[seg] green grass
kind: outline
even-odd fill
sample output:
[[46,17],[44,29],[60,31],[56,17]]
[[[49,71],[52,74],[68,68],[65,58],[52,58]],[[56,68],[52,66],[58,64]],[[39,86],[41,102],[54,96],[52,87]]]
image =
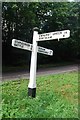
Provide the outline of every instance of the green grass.
[[36,98],[29,98],[27,95],[28,83],[29,81],[24,79],[22,80],[10,81],[2,83],[2,118],[77,118],[78,116],[78,72],[68,72],[70,73],[65,73],[61,74],[53,75],[38,77],[37,80],[37,89]]

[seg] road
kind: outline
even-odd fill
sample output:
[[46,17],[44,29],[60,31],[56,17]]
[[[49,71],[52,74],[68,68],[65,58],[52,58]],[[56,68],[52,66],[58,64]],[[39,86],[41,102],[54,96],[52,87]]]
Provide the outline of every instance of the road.
[[[57,74],[67,72],[74,71],[78,71],[78,66],[76,63],[75,65],[71,65],[56,67],[50,68],[38,69],[37,72],[37,77],[40,76],[48,75],[53,74]],[[21,79],[26,79],[24,78],[29,79],[29,72],[27,71],[22,71],[20,72],[8,73],[4,73],[2,76],[2,81],[12,80]]]

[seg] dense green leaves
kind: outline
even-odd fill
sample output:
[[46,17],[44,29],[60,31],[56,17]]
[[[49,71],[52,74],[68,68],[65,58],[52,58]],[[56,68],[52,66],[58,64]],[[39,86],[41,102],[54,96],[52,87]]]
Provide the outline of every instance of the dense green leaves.
[[[7,57],[6,59],[5,54],[9,54],[10,58],[14,61],[13,59],[17,59],[18,62],[18,58],[14,57],[12,57],[12,53],[15,53],[13,52],[18,50],[14,49],[12,49],[11,44],[12,39],[14,38],[29,42],[32,42],[32,30],[35,26],[39,27],[40,30],[39,33],[50,32],[61,30],[69,29],[71,31],[71,35],[69,39],[66,39],[58,43],[58,42],[53,41],[39,42],[40,45],[44,47],[44,46],[50,48],[54,50],[54,56],[48,61],[54,60],[55,57],[56,61],[58,59],[67,59],[67,58],[71,59],[79,57],[80,55],[79,49],[80,49],[79,41],[80,35],[79,37],[80,25],[80,3],[71,2],[73,3],[67,2],[51,2],[53,3],[45,2],[16,2],[10,3],[4,2],[2,6],[2,14],[3,26],[2,30],[3,30],[2,36],[3,40],[3,60],[7,62]],[[24,54],[18,51],[19,52],[22,57],[22,59],[24,59],[25,53]],[[44,59],[49,59],[49,57],[44,57]],[[9,63],[11,62],[8,59]],[[64,54],[67,53],[66,55]],[[39,57],[40,58],[42,55]]]

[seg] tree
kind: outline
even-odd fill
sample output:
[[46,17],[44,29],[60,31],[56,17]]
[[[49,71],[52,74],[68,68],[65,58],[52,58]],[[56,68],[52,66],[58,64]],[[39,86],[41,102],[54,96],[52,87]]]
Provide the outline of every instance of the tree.
[[[54,41],[39,42],[39,45],[44,46],[42,47],[50,48],[54,50],[54,56],[51,58],[47,56],[44,56],[44,62],[46,58],[48,62],[52,60],[52,63],[55,58],[59,60],[64,58],[65,59],[69,58],[70,59],[76,58],[80,53],[79,50],[80,46],[78,45],[79,39],[80,23],[79,25],[80,17],[80,4],[72,2],[73,3],[65,2],[50,2],[52,3],[46,2],[25,2],[17,3],[19,2],[9,3],[5,3],[4,1],[2,8],[3,27],[2,30],[3,30],[2,34],[3,42],[3,60],[7,62],[8,59],[8,64],[12,63],[11,59],[14,61],[15,58],[17,62],[23,59],[25,59],[26,52],[22,52],[21,50],[16,50],[18,49],[13,50],[12,45],[11,47],[11,42],[13,38],[19,39],[24,41],[32,43],[32,30],[35,26],[39,27],[40,30],[39,33],[50,32],[68,29],[70,29],[71,33],[71,38],[60,42]],[[13,53],[14,55],[14,51],[17,54],[14,58],[12,54]],[[42,55],[40,55],[39,59],[42,59]],[[22,58],[18,58],[19,55],[23,57]],[[27,51],[27,56],[29,55]],[[7,59],[7,56],[11,56],[9,57]]]

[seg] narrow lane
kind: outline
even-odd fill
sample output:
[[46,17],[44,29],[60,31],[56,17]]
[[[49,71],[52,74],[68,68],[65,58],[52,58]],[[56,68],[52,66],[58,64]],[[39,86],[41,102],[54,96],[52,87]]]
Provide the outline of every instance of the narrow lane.
[[[57,74],[67,72],[74,71],[78,71],[78,65],[76,64],[77,65],[72,65],[64,66],[60,67],[62,66],[58,67],[48,68],[42,69],[38,69],[37,72],[37,77],[40,76],[53,74]],[[29,72],[27,71],[22,71],[22,72],[8,73],[4,73],[2,76],[2,81],[10,80],[23,79],[29,79]]]

